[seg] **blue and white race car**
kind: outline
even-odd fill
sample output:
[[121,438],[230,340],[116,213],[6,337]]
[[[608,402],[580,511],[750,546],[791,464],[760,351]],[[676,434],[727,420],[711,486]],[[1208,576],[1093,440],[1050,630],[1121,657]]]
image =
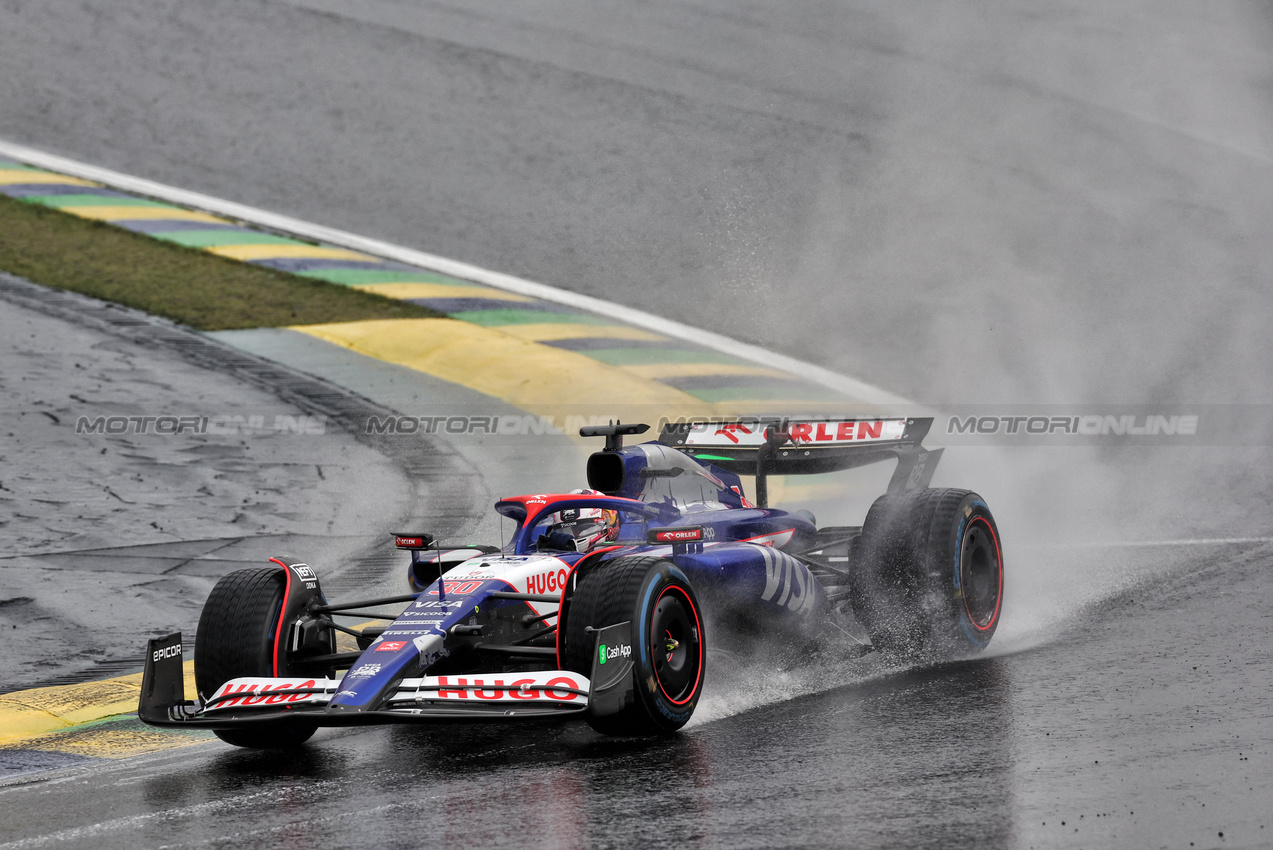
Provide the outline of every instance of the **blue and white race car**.
[[[983,498],[970,491],[927,487],[941,451],[921,447],[932,419],[775,419],[668,424],[658,440],[624,447],[624,437],[646,432],[646,425],[591,426],[580,431],[607,441],[587,462],[588,490],[507,498],[494,507],[516,525],[508,545],[447,548],[424,533],[396,534],[397,547],[410,551],[409,595],[330,604],[312,567],[286,558],[227,575],[214,588],[201,614],[194,651],[197,699],[184,698],[180,633],[150,641],[138,716],[150,725],[210,729],[228,743],[257,749],[299,745],[321,726],[486,718],[581,718],[603,734],[630,736],[673,733],[690,719],[703,691],[709,634],[808,645],[821,637],[857,631],[867,648],[935,658],[978,652],[990,642],[1002,612],[1003,570],[998,528]],[[898,462],[886,493],[874,502],[861,526],[818,528],[811,513],[767,507],[767,476],[828,472],[893,458]],[[396,617],[361,610],[407,602]],[[740,475],[756,476],[754,502],[745,497]],[[352,635],[358,649],[338,652],[337,633]],[[336,618],[385,621],[357,628]]]

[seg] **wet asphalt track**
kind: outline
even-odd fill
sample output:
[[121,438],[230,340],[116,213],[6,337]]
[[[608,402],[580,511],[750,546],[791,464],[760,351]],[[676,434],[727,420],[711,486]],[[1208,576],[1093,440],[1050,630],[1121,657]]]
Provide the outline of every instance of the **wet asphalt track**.
[[[675,298],[677,318],[780,347],[928,402],[1269,403],[1270,214],[1269,13],[1239,4],[1070,4],[1042,12],[1000,4],[590,4],[360,4],[356,16],[312,2],[0,4],[0,130],[8,139],[659,311]],[[1269,543],[1061,549],[1062,541],[1266,537],[1271,529],[1267,447],[976,453],[943,467],[990,498],[1007,538],[1009,612],[992,658],[889,675],[824,660],[766,684],[718,682],[693,728],[671,743],[613,744],[581,731],[453,727],[434,735],[401,729],[328,734],[287,762],[210,745],[15,783],[0,789],[0,842],[17,846],[256,844],[586,846],[1268,846],[1273,795]]]
[[[1272,596],[1266,581],[1273,545],[1232,545],[1174,557],[1170,579],[1147,577],[1045,631],[1004,641],[1017,651],[934,668],[891,672],[872,661],[850,666],[825,660],[788,674],[788,694],[815,691],[699,723],[671,741],[619,742],[599,738],[582,727],[461,726],[321,732],[302,753],[287,756],[239,751],[215,743],[84,770],[59,772],[0,788],[0,847],[384,846],[599,847],[1261,847],[1269,845],[1269,710],[1265,686],[1273,670],[1268,644],[1242,637],[1267,633]],[[724,686],[712,681],[701,714],[709,718],[758,700],[747,685]],[[1095,588],[1112,558],[1079,572]],[[1157,556],[1117,561],[1123,571],[1151,567]],[[826,682],[857,682],[823,690]]]

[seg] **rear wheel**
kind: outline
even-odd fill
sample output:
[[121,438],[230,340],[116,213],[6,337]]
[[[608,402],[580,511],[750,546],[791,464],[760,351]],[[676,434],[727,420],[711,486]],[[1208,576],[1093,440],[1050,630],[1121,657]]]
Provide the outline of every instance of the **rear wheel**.
[[594,630],[626,621],[632,623],[633,647],[633,701],[617,714],[588,717],[591,727],[607,735],[628,736],[666,734],[676,731],[690,719],[701,694],[705,669],[705,644],[703,622],[695,592],[683,572],[668,560],[652,557],[623,557],[601,564],[587,574],[574,592],[566,622],[565,667],[590,676],[595,642]]
[[[207,699],[225,682],[238,677],[268,677],[289,675],[287,669],[275,669],[275,640],[282,608],[286,577],[278,568],[251,568],[228,574],[218,581],[203,608],[198,626],[194,654],[196,686],[201,697]],[[311,726],[285,726],[272,724],[268,729],[215,730],[215,734],[225,742],[241,747],[277,749],[301,745],[313,735],[315,728]]]
[[1000,619],[1003,591],[1003,563],[997,527],[986,503],[977,493],[954,489],[921,489],[878,498],[868,513],[858,544],[851,597],[852,608],[877,647],[907,654],[948,657],[979,651],[989,644]]

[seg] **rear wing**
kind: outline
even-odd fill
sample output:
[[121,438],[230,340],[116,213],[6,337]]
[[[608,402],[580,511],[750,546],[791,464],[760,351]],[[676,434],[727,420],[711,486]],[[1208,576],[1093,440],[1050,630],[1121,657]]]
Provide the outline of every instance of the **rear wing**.
[[767,474],[797,475],[840,471],[894,458],[898,461],[887,491],[891,493],[928,486],[943,449],[927,450],[920,445],[932,424],[933,418],[821,419],[791,417],[760,417],[725,420],[666,424],[658,441],[690,456],[737,475],[756,475],[756,503],[763,508],[767,502]]

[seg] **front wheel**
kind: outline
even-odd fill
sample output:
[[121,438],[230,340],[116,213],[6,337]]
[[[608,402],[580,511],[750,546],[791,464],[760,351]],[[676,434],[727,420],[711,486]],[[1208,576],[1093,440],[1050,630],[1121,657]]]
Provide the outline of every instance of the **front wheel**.
[[997,526],[984,500],[974,492],[954,489],[921,489],[879,497],[869,511],[859,539],[850,600],[855,614],[877,647],[907,654],[942,658],[979,651],[988,645],[999,623],[1003,598],[1003,561]]
[[603,716],[589,715],[588,722],[596,731],[615,736],[640,736],[672,733],[689,721],[701,695],[705,669],[705,637],[700,606],[687,576],[672,563],[657,557],[621,557],[597,566],[583,578],[572,598],[566,624],[565,667],[584,674],[591,674],[596,630],[623,622],[631,622],[633,641],[633,700],[617,713]]
[[[208,698],[228,680],[243,677],[263,677],[286,676],[289,671],[275,669],[275,643],[282,609],[286,577],[280,569],[268,567],[239,570],[222,577],[215,586],[203,608],[197,629],[194,655],[196,686],[202,698]],[[267,729],[215,730],[215,734],[225,742],[245,748],[276,749],[301,745],[315,733],[313,726],[271,726]]]

